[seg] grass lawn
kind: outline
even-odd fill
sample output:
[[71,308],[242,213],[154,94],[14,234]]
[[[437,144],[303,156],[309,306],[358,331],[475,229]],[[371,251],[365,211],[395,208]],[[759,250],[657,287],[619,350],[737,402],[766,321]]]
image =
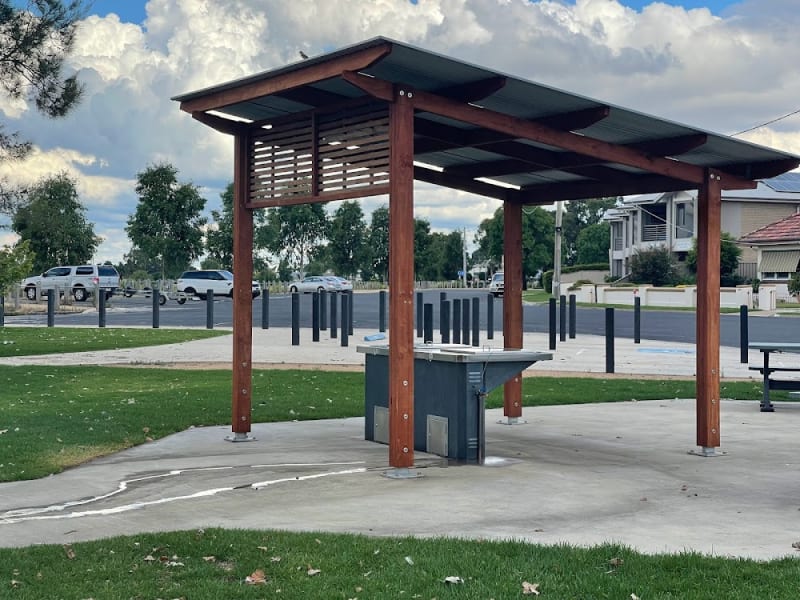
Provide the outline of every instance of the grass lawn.
[[[192,370],[144,369],[128,367],[98,367],[0,366],[0,482],[38,478],[113,452],[195,426],[230,424],[231,374],[229,370]],[[364,416],[364,376],[362,372],[335,372],[292,370],[256,370],[253,376],[252,422],[271,422]],[[535,377],[523,379],[523,402],[525,406],[694,397],[693,381]],[[721,391],[724,398],[760,400],[762,391],[760,382],[725,382]],[[502,407],[502,390],[498,388],[487,398],[487,407]],[[786,399],[786,392],[775,392],[774,400]]]
[[49,328],[34,327],[1,327],[0,332],[0,357],[35,355],[72,352],[105,350],[158,345],[182,342],[226,335],[230,335],[230,331],[219,331],[199,329],[72,328],[68,327]]
[[[514,541],[498,542],[445,539],[385,538],[317,533],[209,529],[193,531],[129,536],[63,546],[33,546],[22,549],[0,549],[0,597],[19,599],[62,598],[180,598],[203,599],[237,598],[346,599],[504,599],[520,597],[566,599],[676,599],[713,600],[796,599],[796,583],[800,577],[800,562],[792,558],[765,562],[707,557],[689,553],[651,556],[639,554],[625,547],[610,544],[584,549],[562,545],[546,547]],[[447,577],[460,578],[463,582],[445,583]],[[245,582],[248,577],[264,582],[252,585]],[[540,593],[524,592],[526,584]]]

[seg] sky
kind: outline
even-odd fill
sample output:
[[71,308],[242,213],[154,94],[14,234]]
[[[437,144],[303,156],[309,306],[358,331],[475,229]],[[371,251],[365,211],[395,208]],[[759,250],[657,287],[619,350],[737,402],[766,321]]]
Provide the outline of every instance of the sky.
[[[36,147],[25,163],[0,164],[0,174],[25,185],[63,171],[77,180],[79,195],[102,242],[93,260],[119,262],[131,246],[123,228],[136,207],[135,176],[150,166],[167,162],[177,167],[179,180],[196,184],[207,201],[207,212],[220,207],[220,194],[233,177],[233,146],[231,138],[193,121],[170,97],[296,62],[301,52],[312,56],[381,35],[516,76],[717,133],[730,134],[753,128],[738,138],[800,155],[800,113],[761,127],[757,126],[800,109],[800,76],[797,59],[800,54],[800,12],[795,0],[502,0],[95,0],[90,14],[80,24],[75,48],[67,63],[67,72],[77,74],[87,89],[82,103],[64,119],[52,120],[39,115],[32,106],[0,96],[0,120],[8,131],[18,131]],[[496,201],[418,182],[415,195],[416,216],[429,220],[435,232],[466,228],[469,238],[500,204]],[[388,200],[380,197],[361,200],[366,214]],[[12,233],[0,229],[0,244],[14,242]]]

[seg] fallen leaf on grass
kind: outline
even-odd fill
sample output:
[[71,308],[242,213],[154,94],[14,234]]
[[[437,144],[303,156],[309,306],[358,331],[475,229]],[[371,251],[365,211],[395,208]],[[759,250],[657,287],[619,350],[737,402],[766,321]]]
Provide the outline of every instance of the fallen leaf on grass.
[[630,596],[630,600],[641,600],[636,594],[632,593]]
[[406,556],[405,559],[406,563],[413,566],[414,564],[414,562],[411,556]]
[[65,551],[67,558],[71,560],[74,560],[76,556],[74,551],[70,545],[66,543],[63,547]]
[[623,559],[618,557],[614,557],[608,561],[609,566],[613,567],[611,568],[616,568],[624,564],[624,560]]
[[264,551],[268,551],[269,549],[268,547],[264,546],[257,546],[257,549]]
[[312,565],[308,565],[307,574],[309,576],[313,576],[317,575],[321,573],[321,569],[316,569],[311,566]]
[[444,578],[444,582],[450,584],[462,584],[465,582],[464,581],[461,577],[457,576],[448,576]]
[[19,588],[22,582],[12,579],[11,582],[11,587],[15,589]]
[[216,562],[216,557],[214,556],[204,556],[202,557],[205,562]]
[[531,583],[523,580],[522,585],[522,591],[523,595],[536,595],[536,596],[540,595],[539,587],[539,583]]
[[245,583],[249,585],[264,585],[268,582],[265,574],[263,570],[258,569],[250,575],[245,578]]
[[143,560],[147,562],[153,562],[157,560],[151,555],[147,555]]

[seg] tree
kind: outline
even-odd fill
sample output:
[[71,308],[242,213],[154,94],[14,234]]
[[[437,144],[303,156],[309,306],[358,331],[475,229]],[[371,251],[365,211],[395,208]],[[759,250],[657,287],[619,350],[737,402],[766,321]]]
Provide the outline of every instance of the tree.
[[578,234],[575,245],[576,249],[576,264],[585,264],[607,262],[609,258],[610,238],[610,225],[607,223],[596,223],[583,228]]
[[657,247],[651,249],[638,251],[630,258],[630,268],[631,272],[630,279],[632,283],[647,283],[657,286],[666,286],[673,285],[677,278],[675,260],[669,248],[663,247]]
[[[553,267],[554,214],[538,206],[529,209],[525,208],[522,215],[522,256],[523,278],[535,275],[539,270],[546,270]],[[503,207],[497,209],[492,218],[486,219],[480,224],[477,236],[480,254],[498,265],[501,264],[503,253]]]
[[344,201],[335,212],[331,221],[328,235],[330,260],[335,270],[341,275],[354,276],[363,266],[367,241],[367,230],[363,212],[360,205],[357,201]]
[[30,248],[30,244],[29,240],[23,240],[12,246],[5,245],[0,250],[0,298],[14,285],[18,283],[28,275],[31,271],[34,260],[34,255]]
[[139,250],[144,260],[156,262],[160,266],[162,278],[175,278],[201,255],[203,247],[203,227],[207,221],[201,214],[206,202],[200,195],[197,187],[190,183],[178,183],[177,178],[177,168],[165,163],[150,167],[137,175],[136,191],[139,197],[136,211],[127,221],[126,231],[134,249]]
[[[722,232],[720,239],[720,285],[725,286],[729,285],[732,286],[740,283],[739,279],[736,275],[741,254],[741,249],[737,244],[735,239],[729,232]],[[691,273],[696,274],[697,270],[697,237],[692,240],[692,247],[687,254],[686,264]]]
[[[205,246],[207,255],[203,262],[203,268],[212,269],[231,269],[233,265],[233,212],[234,192],[233,183],[229,183],[225,190],[220,196],[222,203],[222,210],[212,210],[211,214],[213,222],[207,230]],[[254,230],[254,252],[263,247],[265,238],[260,231],[264,224],[265,219],[263,210],[257,210],[253,212]]]
[[[602,222],[602,218],[607,210],[614,207],[617,203],[617,197],[606,197],[578,201],[571,201],[566,204],[566,210],[562,219],[562,254],[565,265],[583,264],[587,263],[578,257],[578,239],[582,231],[591,226]],[[587,261],[590,262],[600,262],[608,260],[607,247],[606,252],[600,261]]]
[[451,280],[456,278],[463,265],[463,245],[462,232],[458,230],[447,234],[437,232],[430,234],[426,256],[426,262],[421,278],[427,280]]
[[[75,0],[68,2],[57,0],[29,0],[25,8],[16,0],[0,0],[0,39],[2,43],[0,54],[0,94],[9,99],[24,99],[32,101],[39,112],[49,117],[64,117],[79,101],[84,90],[75,76],[65,77],[63,71],[64,60],[73,49],[77,24],[85,14],[84,2]],[[21,140],[17,132],[7,132],[0,123],[0,162],[18,160],[26,157],[32,147],[29,142]],[[0,212],[13,213],[22,193],[8,185],[7,180],[0,179]]]
[[65,173],[40,180],[28,193],[25,203],[18,208],[12,220],[12,229],[24,240],[28,240],[35,257],[33,267],[35,272],[42,272],[51,267],[58,265],[72,265],[90,262],[100,240],[94,234],[93,225],[85,220],[85,208],[79,200],[75,181]]
[[290,268],[302,275],[308,263],[312,257],[313,250],[325,237],[328,227],[327,216],[324,207],[321,203],[278,207],[270,209],[267,216],[267,227],[269,234],[266,239],[267,248],[284,259]]
[[382,281],[386,281],[388,277],[389,232],[389,208],[385,205],[374,210],[371,216],[369,232],[369,263],[375,276]]

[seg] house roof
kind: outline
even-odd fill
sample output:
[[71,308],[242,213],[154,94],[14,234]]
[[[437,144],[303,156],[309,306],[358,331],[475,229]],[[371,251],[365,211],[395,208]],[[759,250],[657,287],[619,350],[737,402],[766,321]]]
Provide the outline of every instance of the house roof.
[[760,228],[746,235],[739,239],[739,243],[752,245],[800,241],[800,212]]
[[548,204],[552,201],[688,189],[704,182],[703,169],[710,168],[721,174],[722,189],[749,188],[752,180],[776,175],[800,166],[797,156],[677,123],[487,69],[385,38],[377,38],[256,75],[173,97],[197,119],[225,131],[224,122],[258,128],[292,116],[376,98],[384,99],[395,90],[414,95],[414,178],[491,197],[529,204]]

